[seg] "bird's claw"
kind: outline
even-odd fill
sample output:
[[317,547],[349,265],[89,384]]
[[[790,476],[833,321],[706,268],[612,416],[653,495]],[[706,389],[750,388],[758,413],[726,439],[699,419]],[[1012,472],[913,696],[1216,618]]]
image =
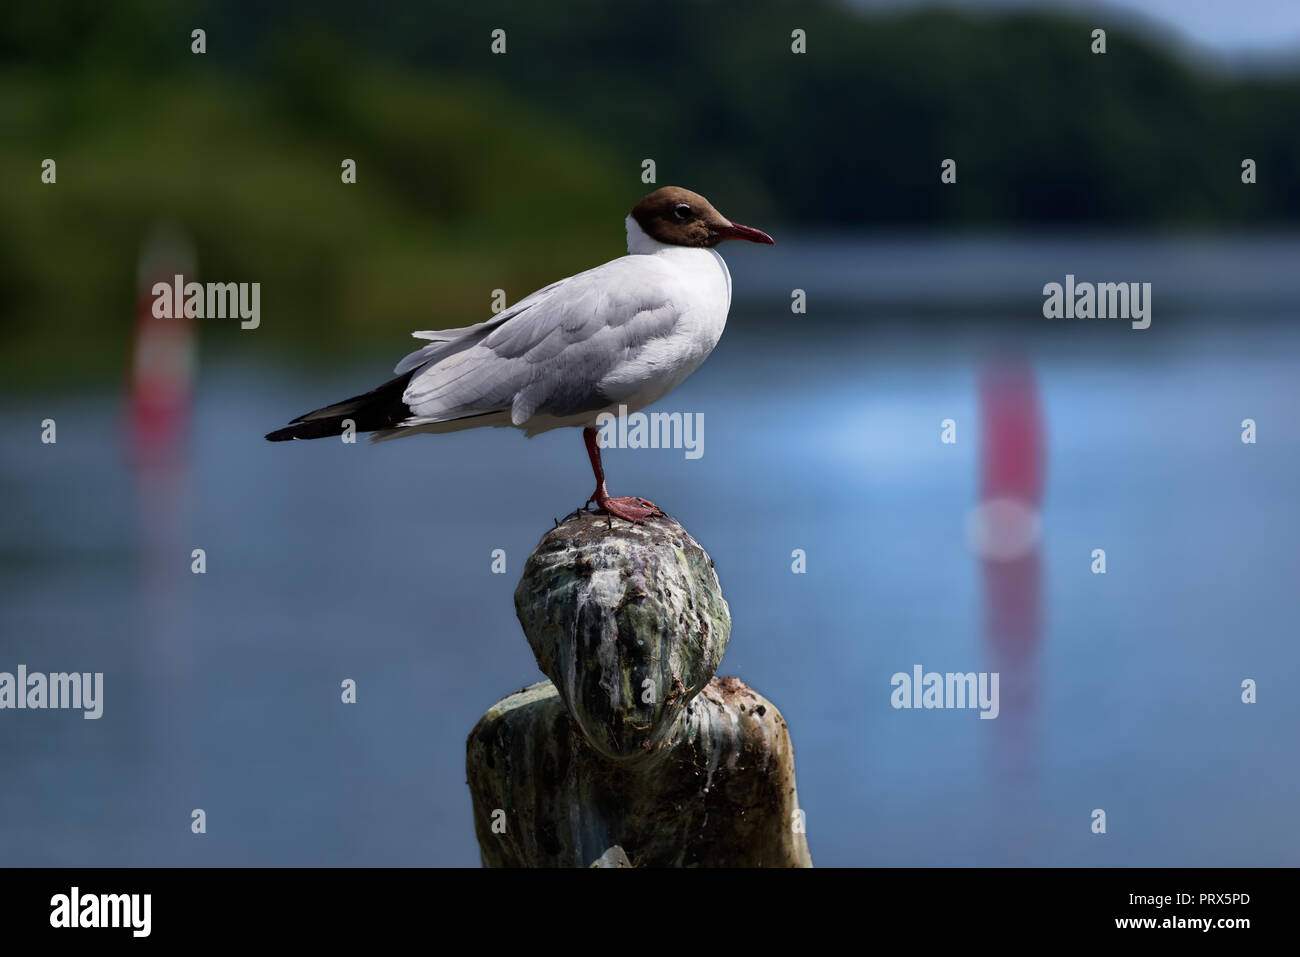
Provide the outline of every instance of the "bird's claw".
[[607,515],[621,518],[633,524],[642,524],[647,518],[663,517],[664,513],[652,502],[632,495],[631,497],[605,497],[597,500],[598,506],[605,511]]

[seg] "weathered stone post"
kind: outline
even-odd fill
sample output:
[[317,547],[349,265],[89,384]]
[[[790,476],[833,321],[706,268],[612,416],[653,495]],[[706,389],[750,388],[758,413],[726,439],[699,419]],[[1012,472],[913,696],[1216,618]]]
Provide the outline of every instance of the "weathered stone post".
[[515,594],[516,611],[541,670],[550,678],[498,701],[479,721],[467,741],[467,772],[483,866],[811,866],[796,795],[792,748],[785,720],[772,704],[735,678],[714,678],[730,634],[730,615],[709,556],[680,525],[667,516],[634,526],[594,512],[578,512],[546,535],[530,556]]

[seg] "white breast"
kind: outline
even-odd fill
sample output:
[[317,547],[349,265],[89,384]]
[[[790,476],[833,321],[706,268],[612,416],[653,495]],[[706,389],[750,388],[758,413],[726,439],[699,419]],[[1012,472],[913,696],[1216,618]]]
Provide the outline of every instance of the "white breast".
[[731,277],[723,258],[713,249],[681,247],[661,243],[646,235],[629,215],[627,222],[629,254],[651,256],[670,268],[669,293],[679,316],[670,334],[646,343],[600,383],[606,394],[621,396],[620,402],[631,412],[660,399],[678,385],[700,365],[718,343],[725,327],[731,300]]

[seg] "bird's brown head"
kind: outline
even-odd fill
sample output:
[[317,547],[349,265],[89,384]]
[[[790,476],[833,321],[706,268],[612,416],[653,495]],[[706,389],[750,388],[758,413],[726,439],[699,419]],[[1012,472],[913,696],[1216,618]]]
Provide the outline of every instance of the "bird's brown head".
[[665,186],[645,196],[632,210],[632,217],[647,235],[662,243],[681,246],[711,248],[728,239],[739,239],[766,244],[775,244],[770,236],[760,230],[734,223],[722,215],[703,196],[681,187]]

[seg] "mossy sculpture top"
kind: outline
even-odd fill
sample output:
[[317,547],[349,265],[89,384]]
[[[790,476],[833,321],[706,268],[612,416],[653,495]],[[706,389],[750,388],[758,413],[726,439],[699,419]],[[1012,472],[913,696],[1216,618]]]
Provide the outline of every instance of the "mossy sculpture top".
[[666,516],[637,525],[612,525],[605,516],[581,511],[548,533],[530,556],[515,594],[516,611],[540,668],[550,678],[503,699],[483,716],[467,740],[467,772],[484,866],[686,866],[811,866],[796,794],[791,743],[784,720],[774,705],[735,678],[714,678],[730,635],[731,620],[711,559],[682,527]]

